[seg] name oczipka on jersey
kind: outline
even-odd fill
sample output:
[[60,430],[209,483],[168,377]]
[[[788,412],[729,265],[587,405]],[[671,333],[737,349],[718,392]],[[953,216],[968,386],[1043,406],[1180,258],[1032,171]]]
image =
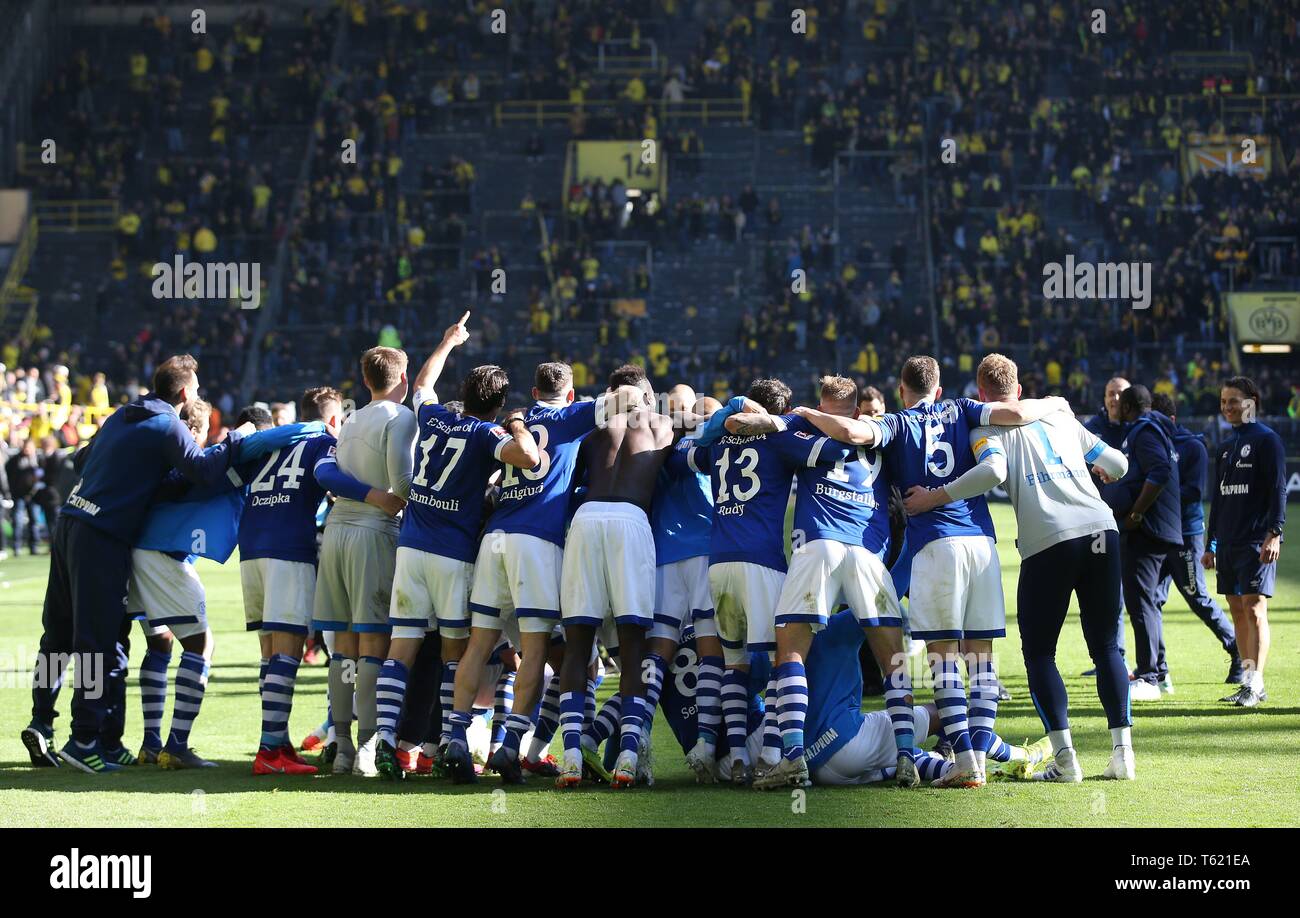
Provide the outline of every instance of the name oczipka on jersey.
[[[0,653],[0,684],[5,688],[51,688],[57,685],[84,690],[86,699],[96,700],[102,697],[104,689],[105,653],[72,654],[68,653],[29,654],[21,649],[16,654]],[[27,670],[27,662],[35,657],[35,665],[31,670]],[[65,675],[70,669],[71,675],[65,679]]]

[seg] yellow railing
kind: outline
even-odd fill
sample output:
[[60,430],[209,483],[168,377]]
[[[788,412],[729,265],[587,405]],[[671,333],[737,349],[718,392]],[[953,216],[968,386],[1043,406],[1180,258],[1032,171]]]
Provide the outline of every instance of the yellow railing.
[[116,230],[121,205],[117,199],[85,199],[65,201],[42,201],[38,203],[36,212],[43,232],[102,232]]
[[586,111],[604,108],[622,108],[639,113],[647,107],[653,107],[660,121],[690,119],[705,122],[723,120],[749,122],[749,106],[744,100],[737,98],[719,99],[692,99],[677,103],[660,100],[648,100],[637,102],[625,99],[591,100],[580,102],[559,99],[551,100],[517,100],[497,103],[494,108],[495,125],[501,127],[505,122],[530,121],[540,125],[547,121],[566,120],[575,109]]
[[16,145],[17,158],[17,172],[21,175],[31,175],[36,173],[41,166],[41,148],[39,144],[27,144],[19,141]]
[[0,326],[5,325],[11,308],[25,306],[28,311],[23,320],[20,347],[25,346],[29,338],[22,338],[23,331],[28,334],[35,328],[35,311],[38,298],[37,292],[21,284],[37,245],[39,227],[38,218],[31,216],[20,240],[0,289]]

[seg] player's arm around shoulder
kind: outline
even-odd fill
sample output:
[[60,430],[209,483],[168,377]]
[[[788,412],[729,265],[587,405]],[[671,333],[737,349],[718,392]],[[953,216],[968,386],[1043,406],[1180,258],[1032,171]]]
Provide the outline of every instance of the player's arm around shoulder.
[[813,408],[795,407],[792,412],[807,420],[827,437],[849,445],[872,447],[884,445],[885,437],[880,423],[873,419],[861,418],[853,418],[829,414]]
[[984,403],[983,415],[981,419],[983,423],[1002,426],[1023,426],[1042,419],[1049,415],[1059,411],[1074,415],[1067,399],[1057,396],[1050,396],[1045,398],[1017,400]]
[[979,496],[1004,483],[1009,476],[1009,467],[1001,433],[994,427],[985,426],[973,430],[970,435],[970,445],[977,464],[953,481],[938,488],[931,489],[918,485],[913,486],[904,497],[904,508],[909,515],[916,515],[946,504]]
[[529,431],[521,409],[513,412],[504,420],[503,425],[506,436],[498,447],[497,458],[506,464],[523,469],[532,469],[540,462],[541,454],[533,434]]
[[1084,454],[1084,459],[1091,467],[1092,472],[1102,484],[1110,484],[1124,477],[1128,470],[1128,459],[1122,451],[1109,446],[1075,418],[1071,423],[1080,447]]

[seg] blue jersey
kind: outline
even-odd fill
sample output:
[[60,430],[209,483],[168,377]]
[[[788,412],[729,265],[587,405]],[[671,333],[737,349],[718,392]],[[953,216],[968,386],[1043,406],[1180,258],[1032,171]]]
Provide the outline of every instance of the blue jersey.
[[[912,486],[942,487],[971,469],[977,461],[970,448],[970,431],[989,423],[987,405],[964,398],[936,403],[926,400],[905,411],[887,414],[877,420],[882,432],[880,447],[884,454],[889,479],[905,495]],[[907,519],[907,538],[915,553],[933,541],[947,537],[984,535],[994,539],[995,533],[985,498],[981,496],[955,501]]]
[[696,451],[696,463],[701,468],[710,467],[715,500],[710,553],[710,564],[741,560],[785,572],[787,567],[784,532],[785,515],[795,471],[802,466],[832,465],[855,455],[853,450],[816,433],[788,428],[799,416],[787,415],[777,419],[780,428],[777,432],[752,436],[725,435],[706,451],[702,447]]
[[240,477],[248,484],[244,512],[239,524],[239,551],[241,560],[266,558],[315,564],[317,559],[316,518],[318,508],[327,491],[317,478],[317,466],[323,462],[333,463],[336,440],[332,435],[321,433],[303,440],[290,447],[274,451],[263,460],[241,466]]
[[859,650],[864,639],[864,632],[850,609],[830,616],[826,626],[814,636],[807,658],[808,705],[805,724],[806,752],[810,772],[823,765],[849,740],[856,736],[865,716],[861,710],[863,683],[859,658]]
[[652,506],[651,523],[654,534],[657,566],[661,566],[690,558],[709,555],[710,549],[713,504],[708,465],[697,464],[697,458],[707,452],[699,449],[694,438],[683,438],[677,444],[660,471]]
[[528,428],[534,436],[541,455],[538,465],[528,471],[507,465],[504,470],[497,507],[489,522],[489,531],[528,534],[563,547],[576,461],[582,439],[595,428],[604,411],[604,397],[590,402],[576,402],[559,408],[536,404],[523,416]]
[[[879,451],[858,448],[854,457],[837,462],[834,466],[801,467],[796,474],[796,501],[793,527],[806,542],[822,539],[863,547],[883,558],[888,552],[890,537],[888,508],[889,488],[887,476],[882,474],[883,462]],[[817,429],[806,419],[798,416],[788,429],[818,435]]]
[[511,439],[504,429],[495,423],[456,413],[435,402],[425,402],[418,407],[418,431],[410,493],[399,532],[398,546],[412,548],[466,562],[475,561],[486,488],[503,448]]

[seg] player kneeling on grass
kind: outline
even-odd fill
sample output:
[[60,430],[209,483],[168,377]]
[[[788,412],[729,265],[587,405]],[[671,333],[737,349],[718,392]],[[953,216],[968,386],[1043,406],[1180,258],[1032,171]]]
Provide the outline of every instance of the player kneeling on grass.
[[[824,627],[813,637],[806,661],[808,684],[807,734],[809,741],[806,751],[812,782],[827,785],[852,785],[897,780],[898,751],[894,734],[894,718],[889,710],[866,713],[861,712],[862,682],[859,651],[867,633],[850,609],[831,616]],[[1045,738],[1027,747],[1009,745],[995,734],[986,757],[988,771],[1018,778],[1030,777],[1049,749]],[[921,781],[940,781],[958,766],[939,755],[914,747],[906,751]],[[937,706],[929,704],[912,708],[916,736],[943,735]],[[750,737],[751,746],[761,742],[757,737]]]
[[451,349],[467,340],[466,315],[451,327],[415,379],[413,404],[419,420],[414,470],[407,509],[400,528],[389,620],[393,630],[388,657],[381,668],[377,684],[377,740],[375,764],[380,776],[394,781],[406,777],[397,757],[397,731],[410,672],[428,631],[437,631],[441,640],[442,664],[459,662],[470,634],[469,600],[483,512],[483,496],[498,461],[519,469],[533,469],[541,458],[537,445],[518,412],[508,417],[505,429],[494,421],[504,406],[510,382],[505,370],[495,365],[479,366],[470,372],[462,388],[463,413],[440,406],[434,389]]
[[[205,592],[192,562],[199,554],[222,563],[233,553],[243,502],[230,479],[213,489],[192,489],[176,502],[162,502],[151,511],[132,555],[133,571],[128,593],[128,612],[143,614],[150,647],[141,670],[141,693],[146,733],[137,761],[172,769],[212,767],[215,763],[202,759],[189,747],[188,739],[203,700],[213,648],[212,635],[206,620]],[[240,461],[252,462],[308,435],[302,424],[245,437],[240,444]],[[171,642],[161,640],[169,632],[184,648],[176,680],[172,723],[166,746],[161,743],[161,723],[166,694]],[[181,415],[199,444],[206,442],[211,406],[197,401],[186,406]],[[172,483],[165,483],[160,494],[170,494]]]
[[[1113,516],[1089,478],[1089,464],[1104,483],[1122,478],[1129,466],[1126,457],[1080,425],[1068,411],[1056,411],[1024,427],[979,427],[970,433],[970,449],[979,463],[949,484],[933,489],[912,487],[904,502],[908,514],[926,513],[960,496],[981,493],[1004,482],[1017,518],[1021,568],[1017,599],[1018,623],[1031,696],[1048,732],[1055,761],[1036,778],[1074,784],[1083,778],[1072,743],[1066,689],[1055,662],[1056,647],[1074,594],[1078,596],[1082,629],[1096,670],[1097,691],[1108,720],[1114,749],[1103,778],[1133,779],[1134,772],[1127,672],[1117,642],[1122,607],[1120,542]],[[983,359],[976,374],[982,400],[1017,403],[1021,392],[1015,363],[994,353]]]
[[237,473],[248,486],[239,532],[240,568],[247,627],[259,629],[264,657],[259,687],[262,711],[262,733],[253,766],[253,774],[315,774],[317,769],[298,757],[289,738],[288,725],[297,674],[313,612],[316,577],[316,513],[327,492],[373,505],[394,517],[404,504],[398,496],[371,487],[341,472],[335,460],[336,437],[343,420],[342,396],[336,389],[321,386],[304,392],[299,413],[311,434],[289,449],[276,449],[262,462],[242,464]]

